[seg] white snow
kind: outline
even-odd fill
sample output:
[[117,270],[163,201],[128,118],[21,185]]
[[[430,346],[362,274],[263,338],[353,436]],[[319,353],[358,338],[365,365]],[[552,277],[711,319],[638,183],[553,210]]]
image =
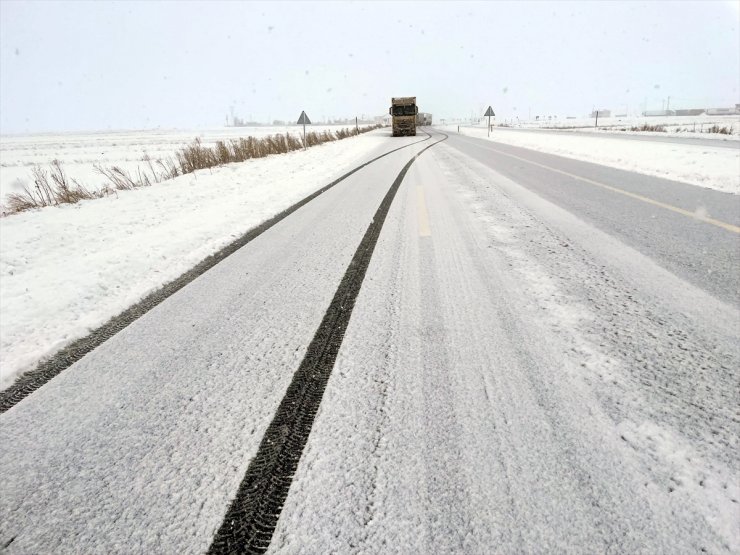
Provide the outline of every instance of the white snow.
[[[740,531],[738,527],[740,489],[734,469],[707,447],[712,442],[691,440],[688,426],[675,425],[676,406],[662,401],[656,410],[648,409],[655,399],[645,384],[630,377],[635,365],[620,359],[637,354],[641,347],[633,339],[627,351],[608,350],[608,323],[619,314],[624,329],[643,337],[651,337],[652,347],[664,357],[666,338],[649,329],[650,321],[641,313],[628,324],[630,308],[622,303],[619,313],[606,317],[564,290],[568,282],[582,280],[577,289],[596,282],[611,294],[624,287],[622,279],[639,283],[640,287],[629,291],[661,300],[650,309],[660,310],[664,319],[692,336],[698,330],[716,330],[726,344],[733,344],[738,313],[735,308],[716,300],[657,265],[652,260],[553,204],[479,163],[464,159],[468,174],[450,173],[461,183],[459,192],[466,200],[471,214],[485,225],[493,246],[504,256],[518,286],[524,288],[524,294],[512,296],[536,307],[529,320],[551,328],[542,330],[542,338],[555,333],[559,341],[567,342],[564,351],[582,359],[573,376],[580,375],[590,389],[603,391],[615,387],[617,403],[629,416],[619,420],[615,428],[627,445],[642,457],[654,480],[648,486],[654,491],[667,485],[674,515],[688,507],[699,511],[733,554],[740,549]],[[691,402],[707,408],[687,417],[692,426],[708,425],[717,436],[724,426],[734,430],[731,416],[725,419],[715,416],[725,409],[731,414],[733,405],[699,397],[717,388],[733,398],[735,380],[731,376],[707,378],[691,371],[697,393]],[[537,229],[544,223],[584,249],[586,257],[611,270],[609,283],[599,277],[590,279],[577,250],[558,252],[548,245],[548,229]],[[555,271],[547,263],[547,256],[536,253],[535,246],[551,253],[558,263]],[[681,379],[670,361],[665,372],[672,372],[673,385]],[[734,443],[720,447],[734,461]],[[497,196],[488,189],[492,182],[505,193]],[[672,394],[677,406],[684,401],[680,395]],[[674,315],[680,313],[687,319],[683,323]],[[487,202],[480,189],[492,197]],[[648,302],[638,301],[637,306],[648,306]],[[603,335],[594,332],[593,322]],[[716,412],[706,417],[703,410]],[[536,242],[526,239],[537,235]],[[475,178],[476,173],[488,179]]]
[[[512,118],[500,118],[496,120],[496,124],[503,124],[516,128],[539,129],[553,129],[580,132],[617,132],[621,134],[633,134],[663,136],[678,134],[683,137],[687,136],[713,140],[740,140],[740,115],[711,115],[701,114],[694,116],[653,116],[649,117],[632,115],[628,116],[616,116],[604,117],[600,115],[597,128],[595,118],[591,117],[567,118],[551,118],[543,117],[539,120],[524,121]],[[659,132],[631,131],[630,127],[641,127],[645,125],[653,126],[657,125],[665,127],[666,132]],[[726,128],[731,131],[730,135],[715,133],[708,131],[715,125],[721,128]],[[483,125],[487,124],[487,119],[483,118],[478,125]]]
[[740,485],[735,471],[716,461],[706,460],[685,439],[652,421],[644,421],[639,424],[626,420],[620,423],[618,428],[622,436],[634,449],[654,453],[654,459],[662,472],[667,475],[674,491],[680,492],[681,503],[697,508],[704,514],[710,524],[727,543],[730,551],[735,553],[740,551],[740,534],[738,534],[738,523],[740,519],[740,509],[737,502],[740,497]]
[[[142,130],[52,134],[0,135],[0,204],[8,193],[22,191],[23,187],[33,183],[31,172],[33,165],[47,166],[52,160],[60,160],[67,176],[77,180],[88,189],[97,190],[106,184],[106,179],[93,169],[96,163],[106,167],[117,166],[134,175],[138,169],[143,171],[148,170],[148,165],[144,158],[148,156],[156,164],[156,160],[172,157],[177,150],[191,143],[197,138],[206,146],[212,146],[218,141],[227,141],[249,136],[258,137],[274,134],[302,135],[303,126],[265,126],[261,127],[233,127],[175,130]],[[306,130],[317,132],[351,127],[346,125],[312,125]]]
[[146,188],[121,192],[114,196],[0,218],[0,389],[8,388],[16,375],[34,367],[39,360],[89,332],[163,284],[175,278],[249,229],[296,202],[363,161],[366,155],[387,140],[382,133],[371,133],[301,151],[200,171]]
[[[644,141],[608,136],[591,137],[548,132],[518,132],[493,128],[488,138],[486,128],[460,127],[461,134],[497,142],[594,163],[625,170],[663,178],[740,195],[740,149],[689,144],[668,143],[656,141]],[[457,126],[446,126],[446,130],[457,132]]]

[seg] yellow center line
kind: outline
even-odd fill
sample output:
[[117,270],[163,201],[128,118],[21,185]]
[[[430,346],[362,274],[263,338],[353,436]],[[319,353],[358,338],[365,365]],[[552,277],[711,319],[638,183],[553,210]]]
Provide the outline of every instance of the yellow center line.
[[[610,191],[686,216],[696,220],[716,226],[735,233],[740,233],[740,227],[668,204],[634,193],[571,173],[515,155],[490,147],[480,145],[476,145],[493,151],[503,155],[573,178]],[[469,144],[477,144],[475,143],[469,142]]]
[[431,236],[431,231],[429,225],[429,221],[424,192],[423,188],[420,186],[416,186],[417,194],[417,201],[418,223],[419,237],[426,237]]

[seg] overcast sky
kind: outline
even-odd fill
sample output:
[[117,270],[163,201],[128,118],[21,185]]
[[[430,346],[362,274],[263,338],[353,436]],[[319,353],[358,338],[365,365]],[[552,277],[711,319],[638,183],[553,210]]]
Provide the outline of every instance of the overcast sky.
[[729,106],[740,101],[740,2],[481,2],[331,2],[327,3],[251,2],[25,2],[0,0],[0,129],[1,133],[222,125],[232,105],[238,116],[266,122],[273,119],[295,120],[303,109],[316,123],[324,118],[386,114],[391,96],[417,95],[420,109],[440,118],[469,117],[492,105],[499,118],[541,115],[584,115],[596,106],[619,112],[661,108],[669,95],[671,108]]

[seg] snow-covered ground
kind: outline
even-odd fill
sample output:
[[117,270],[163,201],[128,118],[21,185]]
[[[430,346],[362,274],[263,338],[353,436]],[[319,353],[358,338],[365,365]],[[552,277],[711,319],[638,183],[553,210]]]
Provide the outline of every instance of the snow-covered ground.
[[[677,133],[681,136],[695,136],[707,139],[728,139],[730,136],[716,133],[710,133],[709,129],[715,125],[721,128],[726,127],[731,131],[731,137],[740,141],[740,116],[736,115],[714,116],[703,114],[694,116],[621,116],[599,117],[598,127],[595,127],[596,122],[594,117],[544,119],[527,121],[509,118],[499,118],[495,123],[509,125],[516,128],[569,130],[601,132],[608,131],[645,134],[643,131],[630,131],[631,127],[653,126],[657,125],[664,126],[667,132],[673,134]],[[485,126],[487,120],[483,119],[480,124]],[[660,135],[666,135],[661,131]]]
[[713,133],[702,131],[698,125],[695,129],[690,125],[686,125],[671,127],[666,127],[666,132],[656,131],[634,131],[629,127],[622,126],[602,127],[588,127],[569,129],[556,129],[561,132],[566,131],[582,134],[585,133],[599,135],[609,134],[626,135],[635,135],[645,137],[655,137],[665,139],[670,139],[674,138],[683,139],[688,138],[701,139],[705,141],[732,142],[740,145],[740,124],[736,123],[732,129],[732,134]]
[[[656,141],[639,141],[610,136],[591,137],[579,135],[567,135],[544,130],[540,132],[517,132],[505,129],[493,129],[487,138],[487,128],[460,126],[460,133],[497,142],[604,165],[616,168],[673,180],[740,195],[740,149],[690,144],[671,143]],[[443,126],[445,130],[457,132],[458,126]]]
[[[120,192],[115,196],[17,214],[0,220],[0,388],[8,387],[16,375],[33,367],[39,360],[89,332],[163,284],[174,279],[241,234],[313,192],[366,159],[387,141],[386,129],[300,151],[197,172],[142,189]],[[419,137],[400,140],[412,142]]]
[[[198,137],[205,146],[213,145],[217,141],[226,141],[250,136],[261,137],[277,133],[299,135],[303,132],[303,126],[290,126],[266,127],[226,127],[207,129],[114,131],[78,133],[16,135],[0,135],[0,204],[8,193],[21,191],[23,186],[32,184],[31,170],[34,165],[46,166],[55,159],[59,160],[68,176],[77,180],[88,189],[98,189],[107,182],[94,168],[97,163],[103,166],[117,166],[133,174],[139,169],[148,171],[148,163],[143,159],[147,156],[153,161],[173,157],[177,150],[191,143]],[[337,130],[351,126],[343,125],[312,125],[307,127],[307,131]]]

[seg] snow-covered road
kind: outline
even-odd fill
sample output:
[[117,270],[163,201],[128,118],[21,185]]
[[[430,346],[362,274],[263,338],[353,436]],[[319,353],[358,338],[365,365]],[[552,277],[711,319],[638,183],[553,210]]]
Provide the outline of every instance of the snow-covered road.
[[624,553],[735,552],[740,549],[736,442],[738,387],[737,311],[657,266],[654,262],[443,143],[418,160],[389,215],[325,397],[271,545],[270,553],[362,552],[453,553],[619,552]]
[[[274,553],[444,553],[626,552],[630,553],[740,552],[738,464],[738,294],[731,280],[681,267],[701,244],[712,268],[737,267],[737,221],[722,226],[651,204],[658,217],[650,225],[686,232],[673,251],[661,248],[628,217],[645,201],[594,186],[593,204],[616,203],[609,222],[596,224],[600,212],[586,201],[589,188],[572,189],[540,161],[533,175],[525,162],[450,140],[434,146],[416,159],[403,180],[383,226],[323,398],[268,550]],[[307,204],[165,301],[0,417],[0,544],[11,553],[57,552],[201,553],[207,550],[381,200],[402,168],[429,140],[383,157]],[[634,181],[644,195],[659,192],[663,182],[642,176]],[[588,168],[562,161],[564,172],[596,181]],[[659,202],[685,202],[683,194]],[[553,184],[545,193],[532,183]]]
[[389,185],[387,176],[395,176],[419,146],[410,146],[372,164],[306,205],[162,303],[0,417],[0,477],[0,546],[12,540],[11,552],[81,552],[198,553],[206,550],[251,459],[363,234]]

